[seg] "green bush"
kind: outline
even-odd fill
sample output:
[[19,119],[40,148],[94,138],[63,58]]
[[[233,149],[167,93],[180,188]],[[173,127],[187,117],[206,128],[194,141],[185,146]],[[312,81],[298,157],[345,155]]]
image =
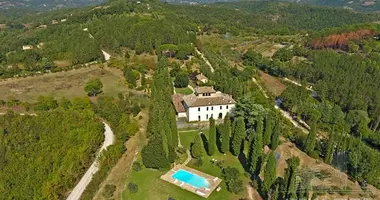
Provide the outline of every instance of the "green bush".
[[137,193],[138,191],[138,185],[132,182],[131,181],[128,185],[128,190],[132,193]]
[[136,161],[135,161],[132,166],[132,169],[137,172],[140,171],[141,171],[142,167],[142,164]]

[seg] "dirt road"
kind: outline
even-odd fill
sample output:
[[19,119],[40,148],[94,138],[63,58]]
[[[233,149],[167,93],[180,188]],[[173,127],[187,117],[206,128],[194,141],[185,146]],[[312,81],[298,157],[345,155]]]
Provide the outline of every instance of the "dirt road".
[[210,62],[209,61],[204,55],[203,53],[198,50],[198,48],[195,48],[196,53],[199,54],[204,61],[210,68],[211,72],[214,73],[214,69]]
[[82,194],[86,188],[87,186],[91,181],[94,174],[99,170],[98,163],[98,159],[100,155],[101,152],[114,143],[114,134],[109,125],[104,122],[103,123],[105,127],[104,136],[105,134],[105,140],[95,160],[87,171],[72,191],[70,195],[68,196],[67,200],[79,200]]

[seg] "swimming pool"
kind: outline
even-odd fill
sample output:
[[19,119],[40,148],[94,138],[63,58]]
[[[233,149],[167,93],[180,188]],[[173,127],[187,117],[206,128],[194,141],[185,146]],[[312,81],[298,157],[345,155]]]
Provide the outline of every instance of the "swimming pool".
[[209,185],[208,181],[205,178],[189,172],[181,169],[172,175],[173,178],[191,185],[194,187],[199,188],[207,188]]

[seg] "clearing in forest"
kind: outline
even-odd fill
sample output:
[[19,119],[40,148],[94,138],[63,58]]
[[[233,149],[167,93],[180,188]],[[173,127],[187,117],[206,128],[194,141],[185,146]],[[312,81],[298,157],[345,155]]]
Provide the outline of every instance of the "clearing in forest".
[[0,99],[6,100],[9,98],[14,98],[20,100],[20,101],[35,102],[39,96],[53,96],[57,99],[64,97],[71,99],[75,97],[81,97],[86,96],[84,89],[84,87],[87,81],[92,78],[100,78],[103,84],[103,91],[105,94],[114,96],[121,92],[129,91],[123,82],[121,71],[109,70],[106,68],[102,69],[96,66],[90,66],[90,67],[73,70],[65,72],[60,72],[22,78],[14,78],[2,81],[0,81]]
[[276,96],[282,95],[280,94],[286,89],[286,85],[282,83],[279,79],[268,74],[262,71],[258,70],[260,75],[260,79],[263,84],[267,90]]

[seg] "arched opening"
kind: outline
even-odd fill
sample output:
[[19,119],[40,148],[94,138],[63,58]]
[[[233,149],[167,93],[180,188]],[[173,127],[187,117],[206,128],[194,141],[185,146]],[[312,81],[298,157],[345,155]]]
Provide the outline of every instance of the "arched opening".
[[218,119],[222,119],[223,118],[223,114],[221,113],[219,113],[218,118]]

